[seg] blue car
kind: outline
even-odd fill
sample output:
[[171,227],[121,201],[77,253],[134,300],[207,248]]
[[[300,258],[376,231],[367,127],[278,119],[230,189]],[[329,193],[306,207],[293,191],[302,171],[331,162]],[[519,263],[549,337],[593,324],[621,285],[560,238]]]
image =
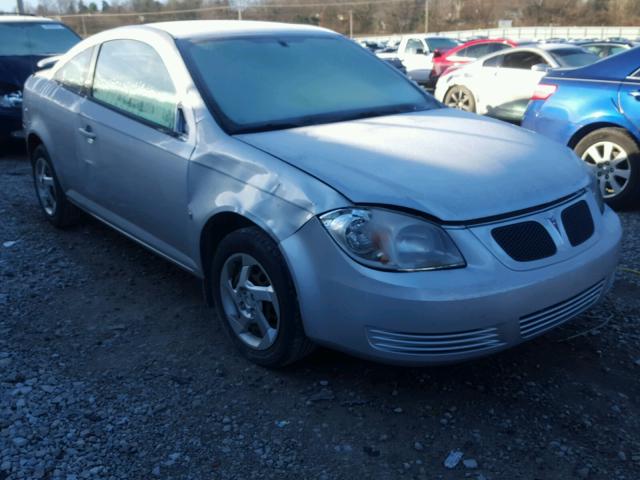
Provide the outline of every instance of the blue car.
[[602,194],[609,205],[614,208],[627,208],[640,205],[640,46],[615,55],[578,69],[552,71],[543,78],[529,104],[521,126],[556,140],[574,149],[578,156],[594,168]]

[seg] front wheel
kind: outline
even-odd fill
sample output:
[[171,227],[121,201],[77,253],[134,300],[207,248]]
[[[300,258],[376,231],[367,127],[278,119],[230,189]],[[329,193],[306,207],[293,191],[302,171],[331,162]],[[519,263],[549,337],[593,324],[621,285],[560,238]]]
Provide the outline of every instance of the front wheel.
[[285,261],[276,244],[269,236],[257,227],[247,227],[233,232],[223,239],[216,251],[211,267],[210,276],[217,313],[226,331],[242,354],[255,363],[269,367],[281,367],[294,362],[311,352],[313,345],[305,336],[294,286]]
[[469,112],[475,113],[476,109],[475,99],[472,92],[464,86],[454,86],[446,92],[444,99],[444,103],[449,107]]
[[575,147],[575,153],[594,169],[603,198],[612,208],[621,209],[636,206],[640,197],[640,148],[634,140],[623,128],[604,128],[586,135]]

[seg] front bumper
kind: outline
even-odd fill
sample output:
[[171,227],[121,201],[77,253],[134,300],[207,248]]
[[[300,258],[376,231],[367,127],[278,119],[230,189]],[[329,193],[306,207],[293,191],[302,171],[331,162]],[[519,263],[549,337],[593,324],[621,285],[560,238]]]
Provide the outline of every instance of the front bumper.
[[296,285],[305,329],[308,336],[318,343],[381,362],[411,365],[423,365],[456,362],[482,356],[516,345],[572,318],[599,301],[611,285],[618,258],[622,231],[617,215],[609,208],[597,222],[596,238],[589,247],[571,258],[542,267],[525,270],[512,268],[501,261],[465,227],[450,232],[469,264],[466,268],[425,272],[387,272],[370,269],[354,262],[335,243],[315,217],[295,234],[282,242],[281,246]]
[[23,129],[22,124],[22,114],[21,109],[13,109],[0,107],[0,137],[21,137]]

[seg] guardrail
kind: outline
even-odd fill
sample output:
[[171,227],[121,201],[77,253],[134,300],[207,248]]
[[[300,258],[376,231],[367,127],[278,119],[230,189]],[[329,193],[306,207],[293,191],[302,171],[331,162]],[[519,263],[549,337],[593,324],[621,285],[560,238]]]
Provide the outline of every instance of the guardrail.
[[[623,38],[634,40],[640,37],[640,27],[596,26],[586,26],[582,27],[576,26],[569,27],[553,26],[533,26],[529,27],[493,28],[438,32],[431,32],[427,35],[454,37],[462,40],[474,37],[505,38],[516,40],[542,40],[554,38],[577,39],[592,39]],[[358,39],[378,40],[399,38],[403,35],[396,35],[357,36]],[[415,35],[424,35],[424,33],[418,33]]]

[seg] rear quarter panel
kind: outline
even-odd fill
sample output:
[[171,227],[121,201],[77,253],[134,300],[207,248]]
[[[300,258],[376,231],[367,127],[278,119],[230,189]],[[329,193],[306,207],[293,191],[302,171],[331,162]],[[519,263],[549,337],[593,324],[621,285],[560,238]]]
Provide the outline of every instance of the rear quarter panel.
[[522,126],[551,138],[565,145],[575,145],[584,134],[599,125],[606,126],[617,126],[628,130],[637,136],[637,131],[620,112],[618,105],[618,94],[619,82],[581,79],[564,79],[548,76],[543,79],[543,83],[557,85],[558,89],[548,100],[544,101],[537,100],[530,103],[523,119]]

